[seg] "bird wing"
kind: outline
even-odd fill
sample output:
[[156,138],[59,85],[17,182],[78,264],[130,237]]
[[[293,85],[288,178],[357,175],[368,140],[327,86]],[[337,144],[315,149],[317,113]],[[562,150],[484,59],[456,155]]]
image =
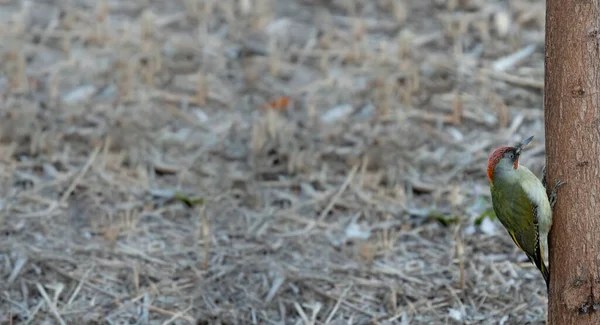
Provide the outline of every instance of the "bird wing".
[[[493,207],[497,217],[504,226],[515,243],[521,250],[525,252],[531,262],[537,266],[546,278],[548,274],[541,253],[539,241],[538,220],[538,206],[530,200],[523,188],[516,182],[511,184],[504,184],[506,191],[497,191],[493,185],[491,191],[493,202]],[[506,202],[507,204],[502,205],[498,202]]]

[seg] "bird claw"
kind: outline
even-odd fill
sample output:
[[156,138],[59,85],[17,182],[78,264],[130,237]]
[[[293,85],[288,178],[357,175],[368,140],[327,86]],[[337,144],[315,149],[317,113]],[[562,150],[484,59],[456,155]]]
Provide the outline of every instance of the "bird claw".
[[[566,183],[566,182],[562,181],[563,180],[557,180],[549,196],[549,199],[552,210],[557,201],[557,194],[558,188]],[[544,165],[542,169],[542,178],[541,182],[545,189],[546,187],[546,181],[547,183],[546,174],[546,165]]]
[[563,185],[567,183],[563,181],[559,179],[560,180],[557,180],[553,189],[549,197],[550,204],[552,209],[553,209],[557,201],[557,196],[558,188]]

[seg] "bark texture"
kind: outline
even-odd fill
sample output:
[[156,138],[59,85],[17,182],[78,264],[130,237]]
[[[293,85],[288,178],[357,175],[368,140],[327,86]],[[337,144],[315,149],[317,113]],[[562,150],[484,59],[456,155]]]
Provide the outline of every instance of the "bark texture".
[[600,112],[600,85],[599,81],[600,65],[600,0],[547,0],[546,15],[545,98],[545,119],[548,189],[552,187],[558,178],[567,182],[558,190],[558,201],[554,210],[553,224],[549,239],[550,253],[550,276],[548,321],[549,325],[586,324],[600,324]]

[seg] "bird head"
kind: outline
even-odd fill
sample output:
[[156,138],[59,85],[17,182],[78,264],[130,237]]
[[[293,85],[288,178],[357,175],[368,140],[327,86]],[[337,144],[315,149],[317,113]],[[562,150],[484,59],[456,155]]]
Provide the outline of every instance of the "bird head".
[[534,138],[531,136],[512,147],[508,146],[501,147],[495,150],[490,156],[488,160],[487,176],[492,184],[494,175],[497,170],[508,171],[515,170],[518,168],[518,164],[519,158],[523,148]]

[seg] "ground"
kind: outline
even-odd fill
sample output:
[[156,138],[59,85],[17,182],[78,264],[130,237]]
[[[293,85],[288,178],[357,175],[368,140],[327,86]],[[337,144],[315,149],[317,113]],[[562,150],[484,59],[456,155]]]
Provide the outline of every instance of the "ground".
[[539,175],[544,162],[543,93],[544,1],[429,0],[268,0],[24,1],[4,0],[0,6],[1,46],[0,194],[0,324],[544,324],[547,300],[543,278],[494,219],[475,222],[491,207],[486,169],[488,156],[495,147],[514,144],[530,135],[536,136],[520,160]]

